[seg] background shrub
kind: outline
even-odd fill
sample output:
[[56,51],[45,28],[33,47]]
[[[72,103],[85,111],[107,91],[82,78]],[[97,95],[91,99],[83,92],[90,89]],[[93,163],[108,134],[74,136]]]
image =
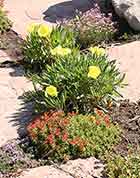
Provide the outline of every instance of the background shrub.
[[43,115],[39,116],[28,125],[28,129],[29,135],[35,146],[37,150],[37,154],[39,157],[48,158],[55,161],[59,161],[66,160],[71,158],[84,157],[94,156],[98,157],[108,151],[112,149],[113,145],[117,143],[119,139],[120,130],[119,130],[118,126],[113,125],[110,120],[109,116],[102,113],[102,116],[96,115],[97,116],[85,115],[87,116],[82,115],[78,115],[70,112],[67,116],[61,111],[58,112],[54,112],[44,113]]
[[[33,100],[36,104],[37,108],[39,112],[45,111],[51,109],[57,110],[61,109],[67,112],[72,111],[76,111],[84,113],[91,112],[93,111],[94,107],[100,106],[105,107],[108,101],[112,101],[117,94],[118,96],[118,88],[121,86],[124,76],[121,75],[118,69],[115,65],[115,61],[108,61],[106,54],[99,55],[101,54],[93,54],[89,51],[87,54],[76,52],[64,58],[58,60],[50,66],[47,64],[46,69],[41,76],[34,75],[32,78],[35,87],[35,91],[30,93],[27,97],[28,100]],[[57,91],[57,96],[51,96],[46,94],[46,87],[50,86],[50,85],[55,87]],[[94,71],[98,76],[93,77],[89,76],[89,72],[90,66],[98,69]]]
[[[76,46],[75,33],[69,29],[65,27],[65,28],[61,26],[56,26],[58,27],[53,28],[51,34],[47,37],[43,37],[38,34],[38,31],[40,27],[42,24],[36,24],[32,31],[30,31],[26,39],[23,49],[24,55],[25,69],[27,73],[27,74],[38,73],[38,74],[42,72],[43,69],[45,69],[46,64],[50,64],[55,61],[55,60],[54,56],[51,55],[50,50],[60,45],[61,47],[65,48],[65,47],[69,48],[73,48]],[[48,28],[52,28],[50,27],[48,26]]]
[[[107,15],[104,14],[106,13],[101,12],[101,9],[104,9],[98,6],[100,5],[96,4],[95,3],[94,7],[87,11],[82,14],[83,13],[78,14],[74,19],[65,21],[62,24],[65,26],[67,26],[77,32],[77,40],[80,45],[81,43],[82,48],[86,48],[90,46],[91,44],[94,45],[108,43],[114,39],[114,36],[116,32],[116,30],[114,27],[114,23],[112,22],[112,18],[111,14]],[[105,4],[105,2],[100,2],[100,4]]]
[[129,156],[124,157],[120,155],[110,155],[107,161],[108,162],[107,165],[107,174],[109,178],[139,178],[140,176],[140,157],[139,153],[134,153],[136,154],[127,155]]
[[3,33],[9,30],[10,30],[10,29],[12,25],[12,23],[8,18],[5,11],[4,11],[2,7],[0,7],[0,33]]

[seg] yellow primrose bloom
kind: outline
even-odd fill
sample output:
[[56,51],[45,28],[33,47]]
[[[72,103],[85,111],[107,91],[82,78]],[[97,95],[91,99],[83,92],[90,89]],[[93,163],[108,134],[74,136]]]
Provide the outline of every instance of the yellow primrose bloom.
[[40,37],[46,37],[50,36],[50,35],[52,31],[52,27],[51,27],[46,24],[41,24],[38,30],[38,33]]
[[55,48],[50,50],[51,54],[57,56],[55,55],[61,56],[65,56],[71,53],[71,49],[69,48],[62,48],[60,45]]
[[35,29],[38,25],[39,27],[39,23],[32,23],[27,26],[27,31],[28,33],[32,33]]
[[90,66],[89,68],[88,77],[90,77],[96,79],[101,73],[101,71],[99,67],[97,66]]
[[53,97],[53,96],[57,97],[58,95],[57,88],[55,86],[51,85],[47,87],[46,86],[45,95],[46,96],[48,96],[49,95]]
[[94,47],[90,47],[89,50],[92,54],[96,54],[97,56],[101,56],[105,55],[105,49],[104,48]]

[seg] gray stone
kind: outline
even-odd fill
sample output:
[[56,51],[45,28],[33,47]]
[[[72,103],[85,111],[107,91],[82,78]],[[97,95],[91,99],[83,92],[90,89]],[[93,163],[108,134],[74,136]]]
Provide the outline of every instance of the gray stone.
[[139,31],[140,31],[140,0],[112,0],[112,3],[114,7],[117,14],[121,17],[125,18],[129,24],[134,30]]
[[71,160],[66,163],[59,166],[57,165],[49,166],[45,166],[32,169],[23,172],[20,178],[40,178],[38,177],[47,178],[94,178],[92,177],[100,178],[102,177],[102,173],[104,169],[104,165],[101,162],[101,161],[93,157],[92,157],[85,159],[81,159]]

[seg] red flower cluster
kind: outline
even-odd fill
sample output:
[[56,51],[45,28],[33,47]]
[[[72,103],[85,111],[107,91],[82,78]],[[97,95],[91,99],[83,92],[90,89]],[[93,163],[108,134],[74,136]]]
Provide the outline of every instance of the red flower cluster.
[[47,145],[48,143],[52,145],[53,143],[54,145],[54,137],[51,133],[50,136],[49,134],[45,142]]
[[41,143],[45,144],[48,149],[50,146],[54,148],[56,146],[64,142],[72,145],[78,147],[79,151],[82,151],[83,149],[86,145],[86,141],[80,138],[81,137],[76,137],[73,139],[70,138],[69,134],[67,129],[70,123],[70,118],[77,114],[73,113],[70,113],[66,116],[63,111],[54,112],[50,111],[52,112],[47,112],[40,116],[38,116],[29,124],[27,128],[30,136],[32,140],[37,141],[38,138],[40,142],[40,135],[42,136],[44,141]]
[[101,110],[95,109],[96,117],[97,115],[98,119],[96,119],[96,125],[98,125],[98,126],[102,124],[104,122],[105,123],[107,127],[109,127],[111,123],[110,120],[110,116],[106,114]]
[[70,143],[71,145],[75,145],[79,147],[81,151],[83,150],[87,143],[86,142],[86,141],[79,137],[74,138],[71,142],[70,140]]
[[65,115],[63,111],[59,111],[55,112],[51,111],[52,112],[47,112],[40,116],[38,116],[28,125],[27,129],[32,140],[36,141],[38,139],[38,135],[42,135],[43,139],[44,139],[44,143],[47,144],[53,145],[57,144],[59,140],[63,141],[64,142],[68,142],[69,138],[69,135],[67,131],[67,126],[69,125],[70,121],[70,117],[71,117],[76,114],[74,113],[69,113],[68,116]]

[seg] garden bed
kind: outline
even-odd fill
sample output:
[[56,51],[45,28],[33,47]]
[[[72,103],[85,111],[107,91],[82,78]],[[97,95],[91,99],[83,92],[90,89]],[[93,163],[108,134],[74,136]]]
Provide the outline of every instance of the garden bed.
[[[34,89],[24,94],[26,102],[33,102],[36,115],[26,128],[28,132],[27,138],[19,141],[15,140],[9,142],[0,149],[0,175],[2,178],[13,177],[21,173],[24,169],[52,163],[60,164],[72,159],[94,157],[101,159],[109,166],[107,169],[107,176],[110,178],[120,178],[123,174],[131,177],[138,178],[139,173],[135,172],[139,169],[139,163],[135,162],[135,171],[134,173],[131,166],[127,168],[122,167],[123,171],[119,168],[120,159],[124,166],[127,162],[127,156],[130,155],[129,164],[133,164],[132,154],[139,151],[140,139],[140,102],[134,103],[130,103],[128,100],[120,101],[118,105],[113,104],[115,96],[120,96],[118,89],[125,85],[123,82],[125,76],[119,70],[114,60],[110,61],[107,56],[104,47],[120,40],[130,40],[127,30],[123,32],[120,27],[124,23],[113,17],[113,13],[108,6],[108,11],[97,6],[84,14],[79,16],[63,25],[59,25],[53,28],[44,24],[31,24],[28,29],[29,33],[24,41],[13,31],[8,29],[0,34],[0,47],[13,61],[4,61],[1,65],[2,68],[10,64],[24,64],[26,74],[33,83]],[[111,176],[113,170],[111,166],[113,166],[116,172],[116,177]],[[114,161],[116,157],[118,161],[116,167]],[[137,156],[138,162],[140,162],[140,157]],[[132,31],[128,31],[130,35]]]
[[[114,105],[110,110],[110,114],[112,119],[115,124],[118,123],[122,130],[121,142],[118,143],[113,152],[118,155],[127,156],[129,152],[130,153],[133,153],[138,150],[138,146],[140,143],[140,106],[139,102],[135,103],[131,103],[127,100],[123,100],[125,101],[121,101],[120,105]],[[30,140],[27,138],[20,140],[14,140],[7,143],[7,144],[0,148],[0,176],[3,178],[13,178],[21,174],[21,172],[27,168],[32,168],[43,165],[46,165],[47,161],[49,163],[46,159],[46,161],[42,159],[39,160],[35,159],[34,154],[33,155],[34,150],[30,143]],[[112,155],[112,153],[109,154]]]

